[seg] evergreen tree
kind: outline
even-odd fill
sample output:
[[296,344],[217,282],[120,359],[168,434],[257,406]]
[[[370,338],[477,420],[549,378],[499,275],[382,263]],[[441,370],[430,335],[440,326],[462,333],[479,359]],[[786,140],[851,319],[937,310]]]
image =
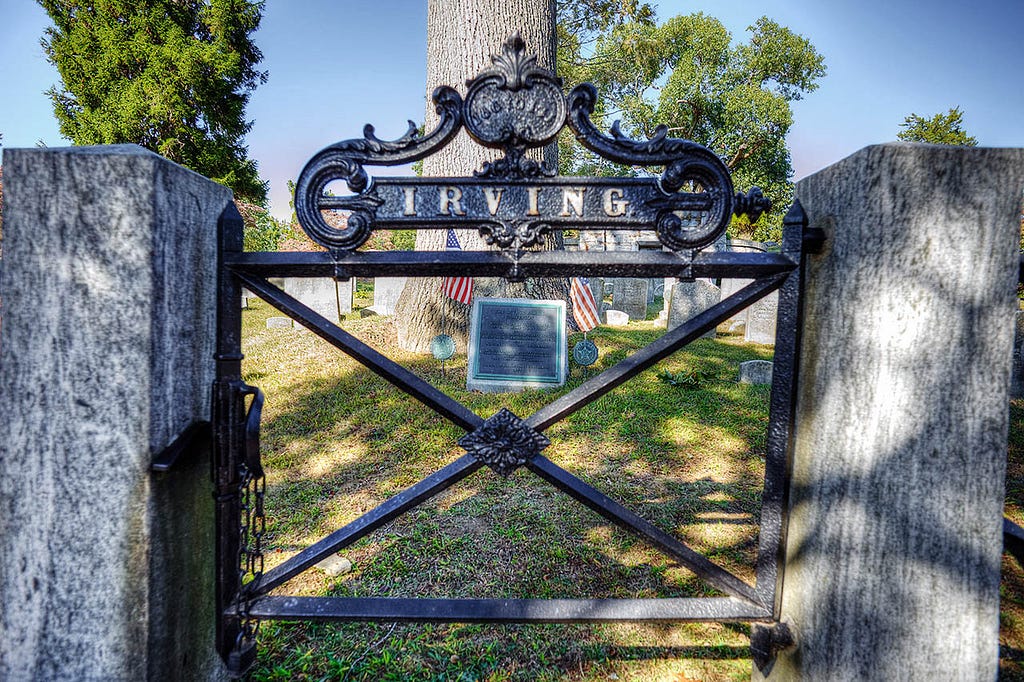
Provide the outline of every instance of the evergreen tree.
[[137,143],[233,189],[238,197],[261,205],[266,199],[266,184],[260,180],[254,160],[248,159],[243,137],[252,125],[243,118],[250,91],[266,80],[266,73],[256,69],[263,55],[249,37],[259,27],[264,3],[236,0],[38,0],[54,22],[40,43],[62,78],[62,86],[48,90],[62,134],[77,144]]
[[903,129],[897,135],[898,139],[903,141],[960,146],[977,146],[977,139],[967,134],[963,127],[963,114],[959,107],[953,107],[945,114],[939,113],[929,118],[925,118],[913,113],[905,118],[904,123],[900,124]]

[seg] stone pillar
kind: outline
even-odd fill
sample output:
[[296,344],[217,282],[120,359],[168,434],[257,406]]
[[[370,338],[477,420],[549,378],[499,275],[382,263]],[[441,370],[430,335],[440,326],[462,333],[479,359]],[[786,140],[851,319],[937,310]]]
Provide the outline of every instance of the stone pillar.
[[822,253],[809,258],[781,618],[794,631],[796,646],[779,655],[768,680],[993,680],[998,670],[999,585],[1012,345],[1019,223],[1024,176],[1024,150],[891,144],[869,147],[797,184],[797,193],[812,226],[824,229],[827,239]]
[[224,675],[214,649],[213,506],[207,448],[188,453],[173,471],[151,474],[152,459],[192,423],[209,419],[215,330],[216,230],[218,218],[231,201],[231,191],[135,145],[57,149],[9,149],[5,151],[4,265],[0,290],[0,602],[0,679],[136,680],[147,679],[218,679]]

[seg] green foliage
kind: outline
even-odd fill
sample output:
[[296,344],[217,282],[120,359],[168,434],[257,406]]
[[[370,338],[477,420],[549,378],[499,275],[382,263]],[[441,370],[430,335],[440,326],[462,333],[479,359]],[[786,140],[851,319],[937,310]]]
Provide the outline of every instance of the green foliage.
[[71,0],[38,0],[53,21],[41,42],[48,57],[61,75],[62,85],[48,90],[62,134],[77,144],[136,143],[232,188],[239,198],[261,204],[266,200],[266,185],[259,178],[254,160],[248,159],[243,137],[252,125],[243,118],[250,91],[266,80],[266,73],[256,69],[263,55],[249,38],[260,24],[263,3],[243,0],[99,0],[87,3]]
[[[824,60],[808,39],[763,16],[750,28],[749,42],[737,44],[719,20],[701,13],[674,17],[657,26],[651,15],[602,27],[587,58],[569,29],[560,29],[560,67],[569,82],[592,81],[602,97],[594,119],[621,119],[623,131],[635,138],[650,137],[659,125],[667,126],[672,136],[691,139],[712,149],[726,161],[739,190],[758,185],[773,202],[773,211],[755,225],[736,220],[729,233],[738,236],[777,240],[780,236],[781,219],[792,197],[792,167],[785,138],[792,124],[791,102],[816,89],[825,72]],[[621,170],[594,158],[567,138],[560,141],[560,169],[562,173],[606,175]]]
[[939,113],[929,118],[925,118],[913,113],[905,118],[904,122],[899,126],[904,129],[897,134],[898,139],[904,141],[959,146],[977,146],[977,139],[967,134],[963,129],[963,114],[959,107],[953,107],[945,114]]
[[572,0],[557,2],[557,73],[570,87],[586,80],[589,62],[585,54],[591,52],[594,44],[603,33],[614,27],[629,23],[654,25],[655,11],[649,4],[630,0]]
[[673,373],[667,370],[663,370],[656,375],[658,379],[670,385],[683,388],[692,389],[698,388],[704,383],[713,377],[708,374],[695,369],[691,369]]
[[395,230],[393,233],[393,244],[395,250],[415,250],[415,240],[416,234],[415,230]]
[[243,250],[248,251],[277,251],[284,239],[293,236],[289,226],[277,220],[264,208],[256,205],[235,201],[243,220]]

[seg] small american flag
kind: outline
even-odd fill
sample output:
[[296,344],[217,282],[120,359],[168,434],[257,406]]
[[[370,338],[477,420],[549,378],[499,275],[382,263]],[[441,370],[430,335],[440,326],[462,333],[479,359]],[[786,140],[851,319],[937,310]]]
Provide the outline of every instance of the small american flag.
[[[444,277],[442,284],[442,289],[445,296],[467,305],[471,304],[473,287],[473,279],[470,277]],[[462,250],[453,229],[447,228],[446,250]]]
[[573,308],[573,316],[581,331],[586,332],[597,326],[598,322],[598,312],[595,299],[589,285],[589,279],[575,277],[571,279],[570,296]]

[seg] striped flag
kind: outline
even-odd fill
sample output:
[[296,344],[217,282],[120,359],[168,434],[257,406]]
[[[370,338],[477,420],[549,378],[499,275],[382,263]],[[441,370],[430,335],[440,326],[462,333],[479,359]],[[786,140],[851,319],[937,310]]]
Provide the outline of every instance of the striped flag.
[[589,285],[589,279],[575,277],[571,279],[570,296],[573,308],[573,316],[581,331],[586,332],[597,326],[598,322],[598,311],[595,299]]
[[[473,279],[470,277],[444,277],[442,283],[442,289],[445,296],[452,299],[467,305],[471,304],[473,287]],[[460,250],[461,248],[456,235],[453,229],[447,228],[446,250]]]

